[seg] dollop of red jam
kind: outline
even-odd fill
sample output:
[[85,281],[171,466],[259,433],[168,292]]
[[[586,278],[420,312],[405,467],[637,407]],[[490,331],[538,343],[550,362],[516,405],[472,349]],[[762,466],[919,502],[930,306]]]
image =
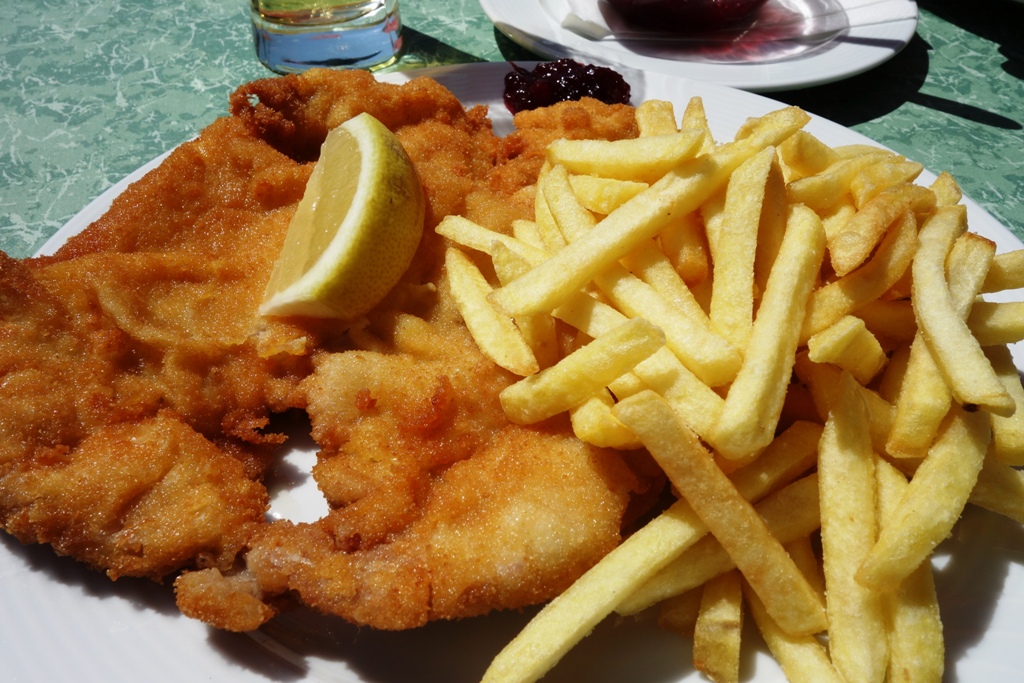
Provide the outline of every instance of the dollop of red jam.
[[503,100],[508,110],[514,114],[519,111],[548,106],[559,102],[591,97],[608,104],[628,104],[632,90],[622,75],[610,68],[585,64],[569,59],[560,59],[555,61],[540,63],[531,71],[512,63],[512,71],[505,76]]

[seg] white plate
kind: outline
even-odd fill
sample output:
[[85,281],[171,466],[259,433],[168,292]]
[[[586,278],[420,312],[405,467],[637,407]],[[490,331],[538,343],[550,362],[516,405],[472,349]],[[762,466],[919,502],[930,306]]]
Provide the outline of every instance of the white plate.
[[[547,58],[569,57],[607,65],[620,65],[759,92],[766,92],[824,84],[862,73],[888,60],[902,49],[915,33],[917,22],[916,4],[910,0],[837,0],[858,21],[872,21],[871,17],[905,16],[902,19],[855,25],[812,50],[798,51],[789,58],[780,59],[777,55],[769,59],[752,54],[747,62],[710,62],[681,48],[679,53],[664,54],[665,43],[594,41],[561,27],[562,16],[557,10],[566,0],[480,0],[480,5],[498,30],[520,45]],[[814,7],[810,0],[783,0],[792,7]]]
[[[31,683],[69,680],[78,683],[169,683],[183,680],[228,682],[467,683],[478,680],[490,660],[526,622],[533,610],[428,626],[415,632],[385,633],[351,627],[338,620],[300,611],[279,618],[258,632],[247,635],[219,632],[178,614],[170,588],[127,578],[114,583],[68,559],[56,557],[48,547],[26,547],[0,533],[0,668],[5,683]],[[1024,627],[1024,531],[1015,523],[972,509],[934,560],[947,634],[949,680],[965,683],[1022,680],[1024,665],[1018,654]],[[605,622],[544,679],[545,683],[570,682],[693,683],[704,680],[689,667],[689,646],[682,640],[655,627],[650,620],[611,620]],[[701,95],[715,134],[722,139],[729,138],[747,116],[762,114],[780,105],[758,95],[656,74],[629,73],[636,98],[663,98],[682,107],[690,96]],[[385,80],[400,82],[419,74],[430,74],[452,89],[464,103],[489,103],[497,131],[509,131],[512,119],[501,104],[501,84],[506,64],[484,64],[386,75]],[[154,160],[103,195],[72,219],[42,250],[49,252],[104,211],[113,196],[159,160]],[[746,647],[743,678],[754,683],[781,683],[786,679],[762,648]],[[967,201],[972,229],[995,240],[1003,250],[1021,247],[1021,242],[973,202]],[[832,145],[867,142],[864,136],[817,118],[808,129]],[[301,516],[317,513],[317,495],[311,486],[288,499],[275,498],[275,509]],[[289,456],[298,469],[311,466],[310,451],[301,449]]]

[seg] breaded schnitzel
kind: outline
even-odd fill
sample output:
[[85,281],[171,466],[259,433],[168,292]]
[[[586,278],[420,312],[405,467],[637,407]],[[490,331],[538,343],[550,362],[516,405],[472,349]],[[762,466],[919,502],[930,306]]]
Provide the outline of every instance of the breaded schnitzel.
[[[661,481],[643,455],[599,450],[580,443],[562,420],[527,428],[507,423],[496,396],[513,378],[479,354],[452,304],[443,269],[444,240],[432,230],[446,214],[460,214],[499,231],[532,212],[533,188],[547,142],[556,137],[616,137],[636,135],[631,108],[586,101],[517,116],[517,132],[501,140],[492,133],[484,108],[465,109],[447,90],[425,78],[400,86],[380,84],[364,72],[316,71],[246,84],[231,97],[231,115],[215,122],[117,199],[107,214],[51,257],[17,261],[0,254],[0,525],[25,543],[41,542],[116,576],[173,577],[182,611],[224,629],[255,629],[288,604],[302,603],[360,624],[394,629],[531,604],[552,597],[618,543],[633,500],[647,496]],[[289,222],[326,131],[365,110],[396,132],[417,168],[428,198],[425,238],[400,285],[362,321],[336,322],[258,318],[256,311]],[[263,477],[285,437],[273,430],[272,416],[290,410],[307,410],[320,451],[313,474],[332,511],[315,523],[269,522]]]

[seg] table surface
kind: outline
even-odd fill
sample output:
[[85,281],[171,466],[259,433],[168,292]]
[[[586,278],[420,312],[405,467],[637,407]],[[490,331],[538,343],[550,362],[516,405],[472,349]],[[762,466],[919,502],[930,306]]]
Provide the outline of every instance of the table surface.
[[[3,2],[0,12],[0,248],[15,257],[30,256],[73,215],[103,191],[147,161],[197,134],[205,125],[226,112],[227,95],[243,82],[271,75],[254,57],[245,0],[40,0],[34,3]],[[854,129],[935,171],[951,170],[967,194],[1024,240],[1024,4],[1010,0],[919,0],[920,24],[910,44],[890,61],[864,74],[826,86],[772,93],[771,97]],[[404,0],[401,7],[407,49],[395,69],[469,62],[537,59],[496,31],[475,0]]]

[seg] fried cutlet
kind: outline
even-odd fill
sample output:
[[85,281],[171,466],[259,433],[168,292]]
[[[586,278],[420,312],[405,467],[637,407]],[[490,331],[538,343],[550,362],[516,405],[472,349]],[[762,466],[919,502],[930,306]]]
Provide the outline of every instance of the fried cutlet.
[[[229,569],[253,527],[262,524],[268,496],[259,481],[281,436],[263,431],[272,413],[292,405],[291,393],[311,367],[303,355],[266,354],[252,327],[263,284],[252,274],[266,271],[274,261],[288,217],[287,209],[301,194],[307,171],[288,157],[251,140],[240,122],[224,119],[214,124],[199,141],[180,148],[161,166],[123,194],[108,213],[52,257],[16,261],[5,257],[0,267],[3,288],[0,385],[0,523],[23,542],[43,542],[112,574],[161,578],[185,566],[212,563]],[[178,476],[176,463],[193,459],[201,442],[211,468],[188,468],[224,496],[178,518],[179,549],[169,556],[160,542],[121,542],[136,535],[137,510],[146,508],[151,519],[173,511],[201,481]],[[107,443],[105,457],[95,457],[87,471],[80,468],[95,443]],[[170,443],[127,436],[135,430],[166,434]],[[261,176],[272,175],[280,180],[271,192]],[[107,482],[102,496],[91,495],[96,482]],[[249,177],[238,170],[256,165],[260,172]],[[214,472],[219,458],[232,466]]]
[[[598,450],[577,440],[564,420],[526,428],[507,423],[496,397],[514,379],[479,353],[452,305],[443,267],[444,240],[432,230],[445,215],[461,214],[499,231],[530,215],[545,144],[556,137],[627,137],[637,134],[630,108],[584,101],[516,117],[518,131],[502,140],[493,134],[484,108],[465,109],[446,89],[424,78],[402,86],[380,84],[365,72],[315,71],[243,85],[231,98],[231,115],[218,120],[116,199],[109,212],[51,257],[16,261],[0,254],[0,525],[25,543],[45,543],[113,576],[175,577],[179,607],[187,614],[232,631],[254,629],[286,606],[302,603],[360,624],[393,629],[531,604],[551,598],[619,542],[623,521],[661,482],[644,454]],[[366,318],[351,322],[259,318],[256,310],[292,214],[327,130],[366,110],[395,132],[415,164],[428,198],[425,234],[413,264],[399,285]],[[286,437],[275,429],[274,415],[293,410],[307,411],[320,452],[313,474],[331,509],[313,524],[268,519],[264,477]]]

